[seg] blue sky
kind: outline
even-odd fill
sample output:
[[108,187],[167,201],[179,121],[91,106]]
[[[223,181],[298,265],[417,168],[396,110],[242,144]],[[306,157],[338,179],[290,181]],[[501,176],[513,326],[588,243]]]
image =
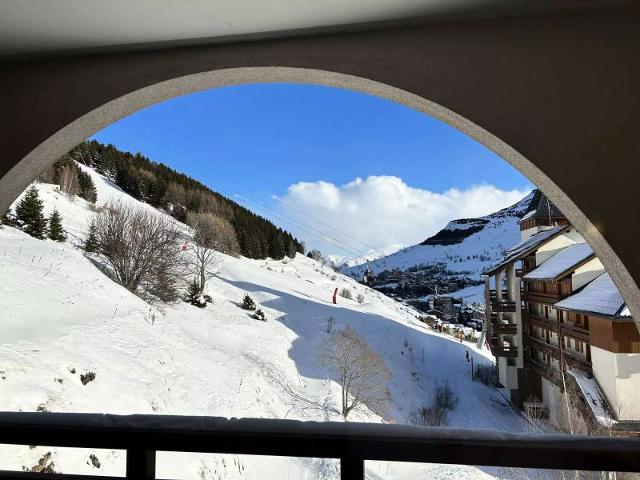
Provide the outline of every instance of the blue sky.
[[[415,193],[422,190],[441,195],[452,189],[466,191],[478,186],[492,186],[498,191],[521,193],[531,187],[529,182],[501,158],[463,134],[432,118],[403,106],[379,98],[340,89],[308,85],[260,84],[221,88],[175,98],[133,114],[96,134],[93,138],[133,152],[137,151],[194,177],[218,191],[237,200],[305,238],[308,244],[348,255],[358,250],[352,237],[363,233],[350,231],[349,223],[327,230],[322,224],[345,212],[345,206],[335,202],[335,194],[351,193],[349,206],[365,210],[372,185],[366,182],[367,178],[401,178],[403,187],[391,189],[404,198],[403,188]],[[420,225],[413,236],[403,232],[394,242],[390,236],[382,242],[366,242],[380,248],[410,243],[434,232],[428,231],[439,227]],[[322,193],[329,194],[330,205],[310,205],[323,198]],[[491,198],[479,213],[492,211],[496,198]],[[325,233],[342,242],[323,243],[320,237]],[[311,187],[295,190],[304,181]],[[336,186],[335,191],[329,192],[326,184]],[[364,184],[352,184],[358,178],[365,180]],[[511,201],[514,194],[497,201]],[[300,197],[303,191],[313,198]],[[377,188],[386,183],[375,182]],[[303,207],[307,215],[298,212]]]

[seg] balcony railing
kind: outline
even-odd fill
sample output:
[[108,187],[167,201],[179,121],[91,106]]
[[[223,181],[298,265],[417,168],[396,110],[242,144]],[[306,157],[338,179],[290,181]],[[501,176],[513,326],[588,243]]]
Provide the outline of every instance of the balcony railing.
[[496,357],[508,357],[513,358],[518,356],[518,350],[517,346],[511,345],[507,345],[497,337],[495,337],[492,342],[491,347],[492,354]]
[[553,356],[554,358],[559,359],[559,354],[560,354],[558,346],[551,343],[546,342],[546,340],[529,335],[528,334],[527,339],[530,343],[533,346],[539,350]]
[[523,312],[523,320],[528,323],[547,329],[557,333],[558,329],[558,324],[556,320],[546,319],[543,317],[525,312]]
[[516,303],[507,301],[500,301],[492,299],[491,303],[491,307],[493,311],[498,312],[516,312]]
[[125,416],[92,414],[20,413],[0,413],[0,443],[10,444],[126,450],[126,477],[83,476],[64,474],[39,474],[10,471],[0,471],[0,478],[58,480],[121,478],[141,480],[157,479],[155,460],[157,451],[237,454],[327,458],[340,459],[342,479],[364,479],[364,461],[370,460],[550,469],[635,472],[639,469],[640,438],[592,437],[551,434],[520,434],[451,428],[424,428],[393,424],[372,424],[345,422],[321,423],[286,420],[140,415]]
[[502,323],[495,321],[492,325],[492,330],[495,334],[510,335],[517,335],[517,325],[510,323]]
[[522,291],[523,300],[539,303],[548,304],[553,304],[558,302],[563,299],[567,295],[562,295],[558,293],[554,293],[535,291],[527,291],[526,289]]
[[588,342],[590,338],[589,334],[589,330],[582,327],[577,326],[571,323],[565,322],[560,324],[561,329],[564,333],[568,335],[579,339]]

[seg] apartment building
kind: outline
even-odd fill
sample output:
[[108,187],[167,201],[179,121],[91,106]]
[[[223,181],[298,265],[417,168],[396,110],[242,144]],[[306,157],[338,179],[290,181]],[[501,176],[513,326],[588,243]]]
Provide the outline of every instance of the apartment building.
[[515,406],[522,409],[526,401],[540,401],[550,418],[556,416],[562,406],[557,403],[569,381],[580,394],[585,413],[598,422],[606,418],[632,422],[640,419],[640,335],[621,296],[597,257],[583,239],[545,196],[538,191],[520,222],[521,242],[509,250],[502,261],[484,273],[486,308],[487,340],[497,360],[499,380]]

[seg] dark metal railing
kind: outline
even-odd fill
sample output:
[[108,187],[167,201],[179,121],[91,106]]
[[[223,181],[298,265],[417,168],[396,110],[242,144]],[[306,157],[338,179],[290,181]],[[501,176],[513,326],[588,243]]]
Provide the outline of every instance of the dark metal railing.
[[[120,416],[116,415],[42,413],[12,413],[0,413],[0,443],[7,444],[116,449],[126,451],[126,479],[149,480],[156,478],[155,459],[157,451],[263,455],[301,457],[334,458],[341,460],[341,479],[364,479],[364,460],[370,460],[574,470],[613,471],[635,471],[640,468],[640,439],[559,435],[521,434],[451,428],[424,428],[401,425],[340,422],[322,423],[264,419],[228,419],[213,417],[194,417],[151,415]],[[103,479],[107,477],[0,471],[0,479],[16,479],[35,478],[48,480]]]

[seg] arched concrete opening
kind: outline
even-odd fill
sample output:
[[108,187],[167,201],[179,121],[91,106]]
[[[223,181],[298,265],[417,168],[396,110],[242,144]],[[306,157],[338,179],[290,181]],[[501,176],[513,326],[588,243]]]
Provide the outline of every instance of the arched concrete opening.
[[507,143],[480,126],[444,106],[417,95],[389,85],[360,77],[317,69],[282,67],[242,67],[223,69],[183,76],[153,84],[136,90],[106,103],[83,115],[51,136],[35,148],[0,179],[0,210],[4,210],[39,173],[61,156],[99,130],[137,111],[171,98],[208,89],[250,83],[298,83],[315,84],[347,89],[376,96],[399,103],[440,120],[466,134],[497,154],[517,169],[544,192],[562,211],[592,247],[601,260],[625,298],[640,330],[640,291],[632,276],[597,226],[552,179],[533,163]]

